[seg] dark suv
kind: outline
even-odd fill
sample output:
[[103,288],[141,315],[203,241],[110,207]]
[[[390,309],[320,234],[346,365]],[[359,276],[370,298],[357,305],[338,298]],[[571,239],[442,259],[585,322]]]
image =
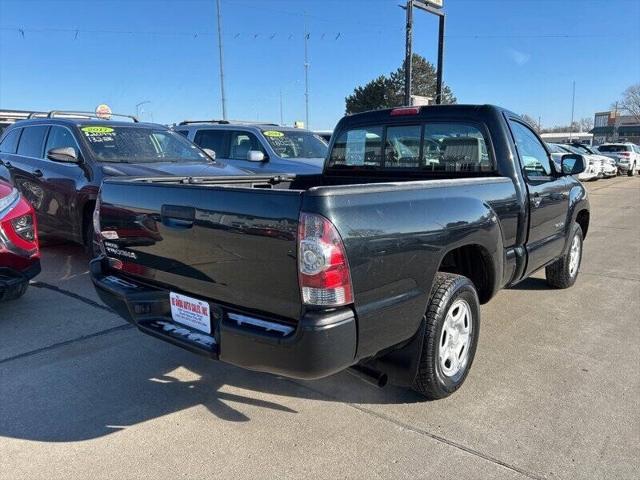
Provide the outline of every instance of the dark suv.
[[12,183],[35,208],[39,226],[39,233],[84,244],[90,249],[93,245],[92,216],[99,187],[104,177],[121,176],[166,176],[247,175],[243,171],[213,160],[207,153],[185,138],[162,125],[138,122],[134,117],[128,117],[128,121],[116,121],[97,118],[95,114],[80,112],[50,112],[40,117],[17,121],[6,129],[0,138],[0,165],[4,165]]

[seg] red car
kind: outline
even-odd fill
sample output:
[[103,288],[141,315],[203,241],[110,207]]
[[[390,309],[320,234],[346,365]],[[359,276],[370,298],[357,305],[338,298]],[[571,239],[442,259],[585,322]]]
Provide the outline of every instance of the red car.
[[40,256],[36,220],[33,208],[10,184],[0,180],[0,301],[11,300],[21,297],[26,291],[30,280],[40,272]]

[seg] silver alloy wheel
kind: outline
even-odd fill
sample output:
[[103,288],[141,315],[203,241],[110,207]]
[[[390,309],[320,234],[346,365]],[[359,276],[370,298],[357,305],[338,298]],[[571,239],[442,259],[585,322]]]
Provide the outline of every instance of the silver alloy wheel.
[[458,298],[450,307],[447,313],[443,326],[438,351],[440,364],[443,374],[448,377],[452,377],[466,368],[472,327],[472,313],[469,304],[464,300]]
[[569,258],[569,275],[573,278],[577,273],[580,262],[581,252],[581,248],[579,236],[575,235],[572,241],[570,249]]

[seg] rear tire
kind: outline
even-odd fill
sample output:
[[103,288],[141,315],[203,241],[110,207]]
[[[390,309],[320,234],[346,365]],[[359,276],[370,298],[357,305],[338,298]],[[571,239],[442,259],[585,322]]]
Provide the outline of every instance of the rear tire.
[[635,163],[634,165],[630,167],[627,173],[628,176],[630,177],[634,176],[636,167]]
[[462,385],[466,378],[474,358],[478,340],[480,324],[480,310],[477,292],[471,280],[464,276],[440,272],[436,275],[425,317],[426,325],[423,344],[418,371],[412,387],[417,392],[432,400],[444,398],[452,394]]
[[26,282],[18,289],[9,294],[0,292],[0,302],[4,302],[9,301],[16,300],[22,297],[26,292],[30,283]]
[[573,286],[577,279],[581,262],[583,247],[583,235],[581,227],[577,223],[573,225],[571,238],[568,251],[560,258],[550,265],[547,266],[545,270],[547,283],[553,288],[564,289]]

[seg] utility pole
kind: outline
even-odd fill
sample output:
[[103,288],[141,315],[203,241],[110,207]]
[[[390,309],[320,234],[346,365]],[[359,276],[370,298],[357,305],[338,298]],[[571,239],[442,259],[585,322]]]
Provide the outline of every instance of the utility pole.
[[223,50],[222,36],[221,19],[220,4],[220,0],[216,0],[217,12],[217,23],[219,54],[220,85],[221,96],[222,110],[222,115],[224,120],[227,120],[226,102],[224,82]]
[[406,33],[405,56],[404,68],[405,72],[405,82],[404,105],[408,106],[411,105],[412,75],[412,45],[413,13],[413,0],[407,0],[406,8]]
[[436,95],[435,104],[442,104],[443,74],[444,52],[445,19],[445,15],[443,14],[439,16],[439,24],[438,57],[437,78],[436,89]]
[[309,85],[308,72],[309,68],[308,53],[308,44],[309,34],[307,31],[307,18],[305,12],[304,21],[304,59],[305,81],[305,128],[310,129],[309,120]]
[[616,100],[614,110],[614,115],[613,134],[612,141],[617,141],[618,139],[618,103]]
[[571,115],[571,119],[569,136],[569,140],[571,143],[572,137],[574,121],[574,117],[575,99],[575,81],[574,79],[572,86],[573,84],[572,93],[572,102]]
[[282,89],[281,88],[279,92],[279,96],[280,116],[280,125],[284,125],[283,105],[283,100]]

